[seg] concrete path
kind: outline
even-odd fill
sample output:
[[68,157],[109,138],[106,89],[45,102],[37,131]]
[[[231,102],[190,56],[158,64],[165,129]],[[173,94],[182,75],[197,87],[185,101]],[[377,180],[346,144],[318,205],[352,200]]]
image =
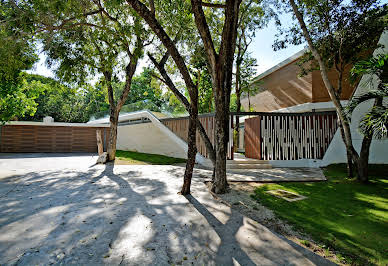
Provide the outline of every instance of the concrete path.
[[291,181],[296,182],[325,181],[327,180],[320,168],[274,168],[270,169],[254,169],[236,170],[232,170],[228,171],[228,181],[238,181],[261,182],[287,182]]
[[45,155],[39,158],[39,168],[35,163],[37,158],[14,159],[0,155],[0,265],[36,265],[63,264],[92,265],[169,265],[174,264],[193,265],[327,265],[331,263],[303,248],[271,232],[266,228],[216,200],[208,193],[202,177],[196,173],[192,186],[192,195],[187,198],[176,194],[180,189],[184,168],[176,166],[101,166],[85,167],[79,161],[86,163],[92,160],[89,156],[49,158]]

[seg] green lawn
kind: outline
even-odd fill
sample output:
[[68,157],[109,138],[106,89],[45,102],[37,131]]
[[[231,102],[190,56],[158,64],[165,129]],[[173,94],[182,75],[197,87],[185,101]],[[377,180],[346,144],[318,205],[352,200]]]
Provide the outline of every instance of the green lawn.
[[[255,193],[252,197],[271,209],[281,218],[308,234],[315,240],[341,253],[345,258],[347,263],[361,265],[369,264],[388,265],[388,165],[375,165],[370,168],[370,184],[364,185],[346,178],[346,170],[345,165],[332,165],[323,170],[328,180],[327,182],[267,184],[256,188]],[[264,192],[273,189],[283,189],[309,197],[305,200],[290,202],[272,196]]]
[[127,164],[147,164],[164,165],[168,165],[178,163],[183,163],[187,161],[185,159],[169,157],[168,156],[153,154],[142,153],[130,151],[126,151],[118,150],[116,152],[116,159],[124,161]]

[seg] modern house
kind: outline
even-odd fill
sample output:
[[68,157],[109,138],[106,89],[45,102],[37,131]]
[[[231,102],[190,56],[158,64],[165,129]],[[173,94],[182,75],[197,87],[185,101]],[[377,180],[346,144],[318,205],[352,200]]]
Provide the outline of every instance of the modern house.
[[[242,100],[243,108],[248,109],[249,102],[256,113],[245,114],[232,114],[230,121],[228,152],[228,159],[233,161],[233,138],[234,116],[241,115],[240,124],[243,128],[240,132],[239,149],[245,149],[245,157],[262,161],[266,166],[291,167],[319,167],[334,163],[346,163],[346,151],[338,127],[334,107],[327,93],[319,72],[314,71],[304,76],[299,76],[300,68],[296,63],[305,51],[301,51],[258,76],[252,85],[261,87],[256,95]],[[106,148],[109,131],[109,118],[105,118],[79,124],[59,123],[51,121],[37,122],[13,121],[0,126],[0,152],[97,152],[96,130],[103,131],[103,141]],[[120,114],[119,121],[117,144],[118,149],[158,154],[182,158],[187,158],[188,117],[170,118],[147,111]],[[365,74],[358,83],[350,83],[347,74],[342,84],[343,88],[341,98],[344,105],[352,95],[358,95],[377,86],[375,77]],[[372,102],[365,102],[357,107],[352,115],[351,126],[353,141],[356,149],[360,149],[363,136],[358,132],[359,121],[372,105]],[[372,140],[369,163],[388,163],[388,140]],[[202,114],[199,118],[213,144],[216,138],[214,114]],[[197,132],[197,162],[207,166],[211,165],[204,143]],[[373,54],[388,53],[388,31],[380,37],[380,45],[386,45],[375,50]],[[329,74],[331,80],[335,83],[336,70],[332,70]],[[247,164],[243,167],[248,168]]]
[[[335,110],[325,87],[319,71],[315,70],[303,76],[299,75],[301,68],[296,64],[306,51],[302,50],[294,55],[256,77],[251,86],[259,86],[259,91],[256,95],[242,99],[243,108],[248,110],[250,106],[255,112],[264,112],[256,117],[244,119],[244,130],[240,130],[240,140],[244,139],[244,143],[239,142],[239,149],[245,148],[246,157],[270,160],[271,165],[278,166],[318,167],[334,163],[346,163],[346,151],[339,131],[332,115],[335,115]],[[366,74],[356,83],[350,82],[349,75],[345,75],[342,85],[341,102],[344,106],[352,96],[361,94],[377,86],[375,77]],[[358,130],[359,122],[365,113],[373,105],[370,100],[358,106],[352,114],[351,127],[353,142],[356,149],[360,149],[363,137]],[[388,140],[372,140],[369,163],[388,163],[388,157],[385,152],[388,148]],[[381,37],[379,43],[382,47],[377,48],[373,53],[375,55],[388,53],[388,32],[384,32]],[[336,70],[332,69],[329,73],[329,78],[335,85],[338,81]],[[345,71],[350,72],[350,66]]]
[[[319,70],[312,71],[303,76],[300,76],[301,68],[298,64],[299,61],[305,53],[307,49],[304,49],[264,72],[256,77],[250,86],[257,86],[259,91],[255,96],[246,97],[241,100],[243,106],[245,110],[249,110],[249,104],[252,111],[261,112],[299,112],[322,111],[335,110],[324,84]],[[349,78],[349,73],[352,66],[348,66],[345,70],[345,74],[342,83],[342,87],[341,100],[346,101],[351,97],[359,82],[351,82]],[[329,79],[336,85],[338,81],[338,76],[335,69],[329,70]],[[305,63],[302,67],[307,68],[311,66],[311,63]]]

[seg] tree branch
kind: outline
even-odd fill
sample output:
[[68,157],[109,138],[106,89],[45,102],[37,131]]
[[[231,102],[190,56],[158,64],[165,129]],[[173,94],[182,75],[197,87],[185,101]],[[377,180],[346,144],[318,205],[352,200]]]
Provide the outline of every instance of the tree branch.
[[205,7],[218,8],[226,8],[226,5],[224,4],[220,4],[205,2],[201,2],[201,5]]
[[128,4],[143,18],[158,37],[170,54],[179,70],[182,76],[189,91],[189,95],[196,88],[192,80],[189,72],[185,62],[182,56],[181,56],[174,43],[155,17],[153,13],[141,2],[138,0],[127,0]]
[[[184,105],[186,110],[190,112],[191,107],[189,102],[187,98],[178,90],[165,69],[164,66],[169,56],[169,52],[166,52],[162,59],[160,63],[153,57],[151,53],[146,53],[159,72],[163,78],[157,77],[160,80],[169,87],[169,88],[183,105]],[[196,124],[201,137],[204,142],[209,155],[209,158],[212,162],[214,167],[215,165],[216,157],[215,153],[214,148],[202,124],[197,117]]]
[[[201,36],[201,38],[204,44],[205,52],[207,53],[209,62],[211,67],[213,68],[217,65],[218,56],[215,50],[214,46],[209,27],[207,23],[205,15],[202,8],[202,1],[200,0],[191,0],[192,9],[194,14],[195,20],[196,25]],[[212,68],[212,72],[216,71]]]

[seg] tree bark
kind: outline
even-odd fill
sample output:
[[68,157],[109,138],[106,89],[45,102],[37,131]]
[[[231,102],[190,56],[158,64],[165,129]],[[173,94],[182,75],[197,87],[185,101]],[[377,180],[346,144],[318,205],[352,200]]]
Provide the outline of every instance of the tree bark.
[[[348,178],[353,178],[353,163],[351,151],[347,148],[349,147],[345,145],[347,157],[347,174]],[[343,127],[341,122],[339,121],[338,121],[340,132],[343,140],[345,139]]]
[[225,116],[225,103],[222,97],[216,97],[215,127],[215,133],[216,135],[215,142],[217,161],[216,159],[215,174],[214,179],[211,190],[215,193],[220,194],[227,192],[228,185],[226,175],[226,165],[227,145],[224,144],[228,142],[228,131],[225,129],[228,125],[229,112],[227,111]]
[[99,129],[97,130],[96,131],[97,146],[98,150],[98,155],[101,155],[103,152],[103,144],[102,135],[102,131],[103,130]]
[[136,70],[138,61],[138,53],[144,48],[143,43],[139,36],[136,40],[136,46],[135,50],[133,54],[129,53],[130,61],[125,69],[125,77],[126,79],[123,91],[121,95],[116,104],[114,97],[113,89],[112,84],[112,70],[107,70],[103,71],[104,78],[107,84],[108,92],[108,97],[110,109],[110,134],[109,138],[107,151],[108,155],[108,162],[115,160],[116,149],[117,135],[118,120],[120,111],[126,100],[130,91],[132,80]]
[[363,183],[365,183],[365,184],[369,182],[368,173],[368,167],[370,146],[372,141],[372,133],[368,135],[364,136],[362,143],[359,160],[357,162],[357,170],[358,180]]
[[182,195],[186,195],[190,194],[191,181],[197,152],[196,143],[196,130],[198,118],[197,99],[191,99],[191,105],[189,121],[188,138],[188,151],[187,155],[188,159],[187,159],[184,177],[184,180],[181,192]]
[[107,153],[108,151],[108,160],[106,161],[114,161],[115,159],[116,149],[117,137],[118,117],[118,113],[115,112],[113,115],[111,112],[110,119],[110,134],[109,139]]
[[[240,64],[237,60],[236,65],[236,78],[235,83],[236,97],[236,111],[239,112],[241,111],[241,97],[240,78]],[[240,138],[239,117],[238,114],[236,117],[235,133],[236,131],[236,141],[235,150],[236,152],[239,146]]]

